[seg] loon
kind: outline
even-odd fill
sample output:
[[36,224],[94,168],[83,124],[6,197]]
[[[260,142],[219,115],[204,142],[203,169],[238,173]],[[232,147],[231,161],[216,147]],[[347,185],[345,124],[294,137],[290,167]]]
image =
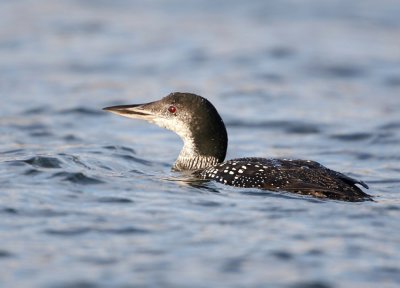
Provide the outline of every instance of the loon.
[[329,169],[314,161],[306,160],[254,158],[239,158],[223,162],[226,155],[228,140],[227,132],[223,121],[216,109],[208,100],[198,95],[190,93],[175,92],[157,101],[141,104],[114,106],[103,108],[103,110],[131,118],[144,120],[173,131],[180,136],[183,141],[183,147],[172,169],[176,171],[190,171],[194,177],[207,180],[213,180],[228,185],[239,187],[258,188],[273,191],[289,192],[321,198],[355,202],[361,201],[372,200],[371,196],[363,192],[356,184],[368,189],[367,184],[338,172]]

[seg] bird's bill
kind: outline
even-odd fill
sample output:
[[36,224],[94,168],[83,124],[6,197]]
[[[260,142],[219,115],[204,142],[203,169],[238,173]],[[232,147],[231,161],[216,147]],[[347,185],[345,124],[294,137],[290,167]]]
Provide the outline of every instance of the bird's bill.
[[138,104],[126,105],[112,106],[103,108],[103,110],[114,113],[115,114],[127,117],[137,119],[150,120],[154,114],[150,111],[149,107],[153,103],[147,103],[145,104]]

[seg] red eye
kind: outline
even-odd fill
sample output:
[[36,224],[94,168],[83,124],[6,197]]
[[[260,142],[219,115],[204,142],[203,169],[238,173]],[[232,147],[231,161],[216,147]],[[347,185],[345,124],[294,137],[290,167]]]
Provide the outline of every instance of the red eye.
[[171,105],[168,109],[169,112],[171,113],[175,113],[177,109],[176,108],[176,107]]

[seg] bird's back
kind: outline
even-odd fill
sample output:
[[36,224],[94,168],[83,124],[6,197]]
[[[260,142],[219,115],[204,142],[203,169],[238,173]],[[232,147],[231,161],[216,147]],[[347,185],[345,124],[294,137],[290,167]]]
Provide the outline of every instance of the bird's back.
[[329,169],[316,162],[307,160],[276,159],[254,158],[240,158],[227,161],[200,171],[195,173],[203,179],[212,179],[225,184],[240,187],[251,187],[264,189],[272,191],[285,191],[305,195],[309,195],[320,198],[325,198],[348,201],[360,201],[371,200],[370,196],[362,191],[356,184],[369,188],[364,182],[354,179],[343,174]]

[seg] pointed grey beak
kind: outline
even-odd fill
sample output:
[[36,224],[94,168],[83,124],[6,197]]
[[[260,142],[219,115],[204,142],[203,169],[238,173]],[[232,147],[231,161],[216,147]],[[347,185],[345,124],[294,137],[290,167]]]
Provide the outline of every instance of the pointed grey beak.
[[114,113],[118,115],[119,115],[131,118],[146,120],[150,120],[154,114],[148,109],[148,105],[152,103],[148,103],[146,104],[140,104],[126,105],[112,106],[103,108],[103,110]]

